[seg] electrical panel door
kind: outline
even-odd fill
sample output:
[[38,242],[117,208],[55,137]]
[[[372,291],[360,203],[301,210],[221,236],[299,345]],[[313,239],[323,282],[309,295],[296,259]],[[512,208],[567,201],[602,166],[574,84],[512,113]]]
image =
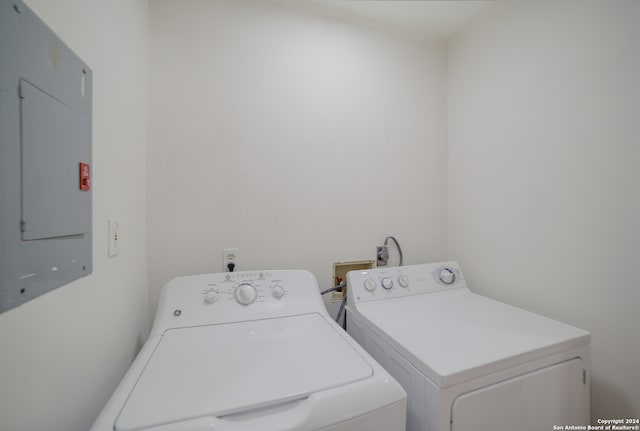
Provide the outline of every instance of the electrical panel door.
[[0,312],[4,312],[40,295],[92,272],[92,203],[91,158],[92,70],[21,1],[0,0],[0,129]]
[[91,227],[90,206],[90,194],[82,190],[79,163],[89,160],[90,154],[86,143],[90,136],[89,124],[83,120],[81,115],[27,82],[21,82],[20,87],[21,102],[22,198],[22,240],[34,240],[84,234],[89,233]]

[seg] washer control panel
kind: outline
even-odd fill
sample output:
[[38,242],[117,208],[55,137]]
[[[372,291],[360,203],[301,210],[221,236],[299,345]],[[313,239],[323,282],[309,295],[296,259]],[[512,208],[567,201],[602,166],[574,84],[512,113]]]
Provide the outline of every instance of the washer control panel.
[[244,272],[220,274],[211,274],[207,284],[201,288],[202,304],[206,306],[218,303],[232,302],[245,307],[265,303],[272,301],[281,302],[286,301],[288,294],[288,282],[286,277],[279,277],[268,271],[261,271],[257,272]]
[[365,270],[352,271],[347,274],[349,301],[359,302],[430,293],[454,288],[465,287],[464,278],[457,262],[452,262],[380,268]]
[[273,270],[269,271],[250,271],[208,274],[181,277],[171,280],[165,287],[161,295],[153,331],[159,332],[161,328],[212,324],[270,318],[311,313],[328,314],[320,295],[320,291],[315,277],[307,271],[297,270]]

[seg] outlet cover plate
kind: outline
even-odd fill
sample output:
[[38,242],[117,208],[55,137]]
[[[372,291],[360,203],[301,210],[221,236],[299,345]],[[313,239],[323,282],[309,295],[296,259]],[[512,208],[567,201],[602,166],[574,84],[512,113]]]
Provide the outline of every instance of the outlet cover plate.
[[235,265],[233,271],[235,272],[239,270],[239,257],[240,253],[238,248],[224,248],[222,255],[222,267],[224,272],[229,272],[228,265],[229,263],[233,263]]

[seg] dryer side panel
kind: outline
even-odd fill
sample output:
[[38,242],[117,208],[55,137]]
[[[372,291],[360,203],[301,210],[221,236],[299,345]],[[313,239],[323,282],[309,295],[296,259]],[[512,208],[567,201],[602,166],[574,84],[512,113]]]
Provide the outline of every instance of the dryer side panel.
[[439,404],[437,397],[428,398],[425,386],[427,378],[414,367],[388,344],[378,336],[355,315],[348,310],[348,332],[392,377],[398,381],[407,394],[406,431],[431,431],[428,425],[429,420],[434,421]]

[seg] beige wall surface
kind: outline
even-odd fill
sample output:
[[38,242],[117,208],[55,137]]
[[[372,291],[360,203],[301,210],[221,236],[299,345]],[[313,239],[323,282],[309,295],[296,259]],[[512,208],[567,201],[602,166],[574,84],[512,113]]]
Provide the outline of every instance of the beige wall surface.
[[444,257],[446,198],[446,158],[444,60],[442,44],[427,46],[341,17],[273,2],[199,1],[153,1],[150,10],[150,108],[148,170],[148,244],[152,313],[161,287],[176,275],[222,271],[222,248],[240,248],[240,270],[302,268],[312,271],[324,288],[330,285],[333,262],[375,258],[375,248],[388,235],[396,235],[410,264]]

